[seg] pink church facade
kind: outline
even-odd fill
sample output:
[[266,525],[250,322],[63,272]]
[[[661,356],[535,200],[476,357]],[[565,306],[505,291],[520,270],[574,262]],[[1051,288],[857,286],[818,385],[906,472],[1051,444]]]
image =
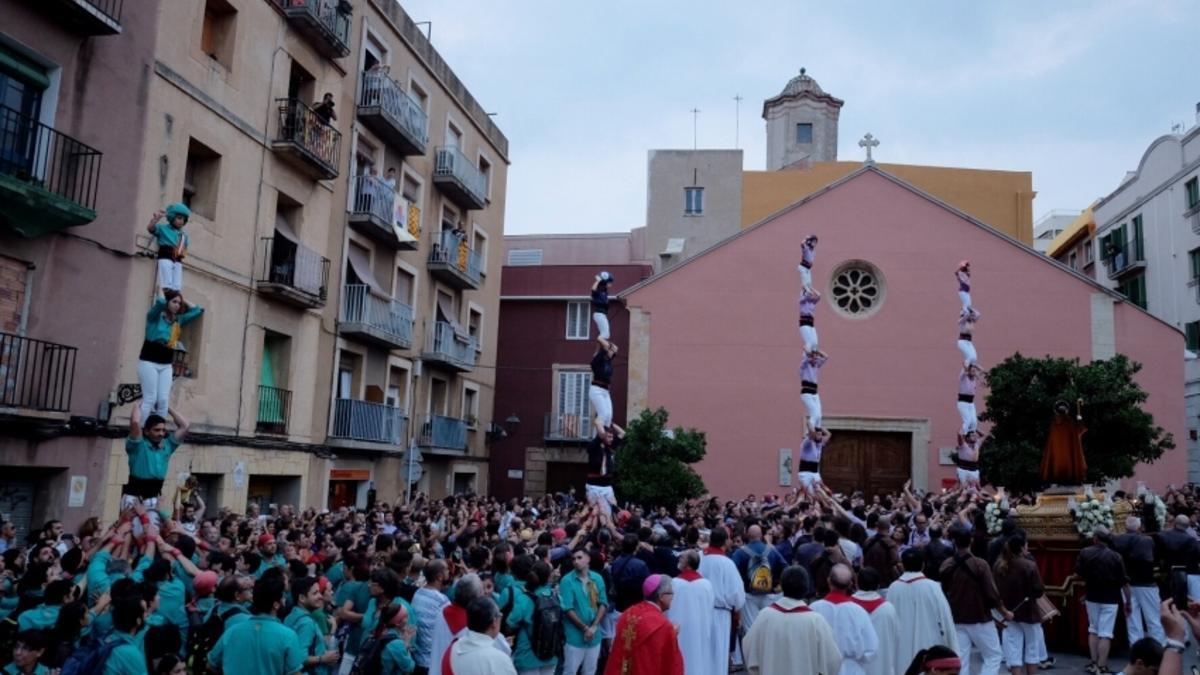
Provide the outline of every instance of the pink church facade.
[[[697,467],[712,493],[724,498],[785,490],[797,483],[783,478],[783,459],[797,467],[804,417],[797,372],[803,348],[797,331],[800,243],[810,232],[820,236],[813,281],[824,297],[815,314],[821,349],[831,355],[819,382],[826,426],[835,434],[821,467],[847,482],[883,489],[910,477],[919,488],[936,489],[954,476],[948,457],[960,422],[954,405],[961,358],[955,344],[959,305],[953,273],[958,260],[970,258],[973,269],[973,304],[984,314],[974,333],[980,363],[985,369],[1018,351],[1028,356],[1054,355],[1088,361],[1121,353],[1144,365],[1136,379],[1150,395],[1145,407],[1180,446],[1152,464],[1139,466],[1134,479],[1160,489],[1186,480],[1183,335],[1117,295],[870,165],[700,254],[624,293],[631,320],[628,412],[631,417],[645,407],[667,407],[673,426],[695,427],[708,433],[709,455]],[[838,271],[870,274],[870,309],[836,311],[830,285]],[[982,388],[977,399],[982,414],[987,391]]]

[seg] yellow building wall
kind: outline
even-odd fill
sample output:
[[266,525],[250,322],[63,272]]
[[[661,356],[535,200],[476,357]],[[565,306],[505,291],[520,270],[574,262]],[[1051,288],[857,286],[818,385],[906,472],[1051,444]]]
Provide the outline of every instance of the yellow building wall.
[[[1032,203],[1034,195],[1031,172],[988,170],[896,164],[878,164],[880,168],[976,218],[1027,245],[1032,245]],[[747,171],[743,173],[742,218],[741,226],[745,229],[861,167],[861,162],[818,162],[805,169],[774,171]]]

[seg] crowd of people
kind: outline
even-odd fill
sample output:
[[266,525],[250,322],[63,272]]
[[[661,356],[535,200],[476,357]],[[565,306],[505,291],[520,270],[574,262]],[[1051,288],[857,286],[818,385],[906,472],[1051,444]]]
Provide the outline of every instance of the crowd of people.
[[[57,520],[19,540],[11,522],[0,527],[0,646],[7,673],[357,673],[722,674],[743,669],[751,673],[969,673],[972,646],[983,659],[983,672],[1034,673],[1051,666],[1040,631],[1042,584],[1023,533],[1006,517],[998,534],[990,535],[983,507],[996,496],[985,490],[810,497],[800,492],[723,502],[713,497],[653,510],[625,504],[606,525],[600,509],[571,493],[505,502],[471,495],[327,511],[280,506],[262,514],[253,504],[242,514],[208,508],[188,486],[154,521],[142,501],[134,501],[113,524],[90,519],[72,534]],[[1108,673],[1108,650],[1116,614],[1124,610],[1135,673],[1177,673],[1187,631],[1200,631],[1199,606],[1162,603],[1155,575],[1181,565],[1200,591],[1200,547],[1194,517],[1200,493],[1187,487],[1166,493],[1167,516],[1161,532],[1151,508],[1145,521],[1131,515],[1124,534],[1111,536],[1101,528],[1079,558],[1078,573],[1084,580],[1093,662],[1089,672]],[[180,420],[183,433],[148,428],[130,443],[185,441],[186,420]],[[1031,501],[1030,495],[1009,495],[1011,504]]]

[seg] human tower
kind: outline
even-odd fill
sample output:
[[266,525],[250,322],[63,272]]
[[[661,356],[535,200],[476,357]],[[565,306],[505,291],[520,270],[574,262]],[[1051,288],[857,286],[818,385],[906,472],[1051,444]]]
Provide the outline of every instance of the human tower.
[[[820,490],[826,490],[820,475],[821,454],[833,435],[823,425],[822,405],[819,392],[819,375],[830,356],[820,348],[815,322],[815,311],[823,296],[813,286],[813,269],[818,237],[812,233],[802,242],[800,263],[797,268],[801,278],[801,289],[799,301],[799,332],[803,345],[803,356],[799,370],[801,385],[801,397],[806,413],[804,436],[801,444],[798,477],[802,491],[811,495]],[[982,438],[978,431],[978,417],[975,402],[976,387],[984,371],[978,365],[973,330],[982,315],[973,305],[971,297],[971,272],[969,259],[958,264],[955,275],[961,307],[958,317],[957,346],[963,360],[959,376],[956,406],[961,422],[957,437],[957,447],[953,456],[960,485],[970,490],[980,487],[979,454]]]

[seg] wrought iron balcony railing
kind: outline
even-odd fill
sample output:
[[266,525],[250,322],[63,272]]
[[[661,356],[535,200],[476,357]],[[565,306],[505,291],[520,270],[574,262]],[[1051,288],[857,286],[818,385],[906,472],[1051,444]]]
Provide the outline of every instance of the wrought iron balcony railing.
[[0,408],[13,408],[47,412],[69,412],[70,408],[77,355],[77,348],[46,341],[0,332]]

